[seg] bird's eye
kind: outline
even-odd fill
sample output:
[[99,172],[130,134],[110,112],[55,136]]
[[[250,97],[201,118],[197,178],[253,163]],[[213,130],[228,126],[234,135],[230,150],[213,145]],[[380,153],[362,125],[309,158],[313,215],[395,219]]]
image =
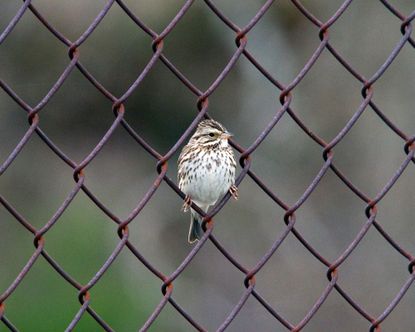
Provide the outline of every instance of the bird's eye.
[[210,138],[211,137],[214,137],[216,135],[213,133],[209,133]]

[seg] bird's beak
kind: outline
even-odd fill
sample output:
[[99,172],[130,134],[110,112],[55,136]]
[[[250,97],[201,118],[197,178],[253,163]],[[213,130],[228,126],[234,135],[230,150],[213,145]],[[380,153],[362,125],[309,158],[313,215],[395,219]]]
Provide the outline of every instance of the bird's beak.
[[234,135],[228,132],[225,132],[220,136],[224,139],[228,139]]

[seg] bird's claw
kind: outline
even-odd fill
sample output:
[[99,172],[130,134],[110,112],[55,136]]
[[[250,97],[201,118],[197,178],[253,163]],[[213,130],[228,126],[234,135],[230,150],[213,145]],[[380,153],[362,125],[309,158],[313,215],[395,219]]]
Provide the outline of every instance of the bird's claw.
[[189,195],[186,195],[182,208],[183,213],[184,212],[187,212],[189,209],[192,203],[192,201]]
[[232,185],[229,189],[229,191],[232,197],[236,200],[238,200],[239,195],[238,190],[238,188],[234,185]]

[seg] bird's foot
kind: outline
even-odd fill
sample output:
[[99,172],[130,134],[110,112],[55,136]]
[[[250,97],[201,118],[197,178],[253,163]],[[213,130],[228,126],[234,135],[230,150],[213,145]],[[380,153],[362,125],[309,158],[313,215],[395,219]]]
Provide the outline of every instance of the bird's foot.
[[192,203],[192,201],[189,195],[186,195],[182,208],[183,213],[184,212],[187,212],[189,209]]
[[234,185],[232,185],[229,189],[229,191],[232,197],[236,200],[238,200],[239,195],[238,190],[238,188]]

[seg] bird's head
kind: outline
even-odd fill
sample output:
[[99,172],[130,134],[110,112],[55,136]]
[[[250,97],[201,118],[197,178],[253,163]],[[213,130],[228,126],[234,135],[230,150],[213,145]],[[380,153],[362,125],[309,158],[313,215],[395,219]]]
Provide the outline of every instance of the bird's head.
[[224,147],[228,146],[228,139],[233,136],[227,131],[225,127],[216,121],[209,119],[208,120],[204,120],[200,122],[195,132],[191,138],[191,142],[195,144],[201,144],[207,146],[218,146]]

